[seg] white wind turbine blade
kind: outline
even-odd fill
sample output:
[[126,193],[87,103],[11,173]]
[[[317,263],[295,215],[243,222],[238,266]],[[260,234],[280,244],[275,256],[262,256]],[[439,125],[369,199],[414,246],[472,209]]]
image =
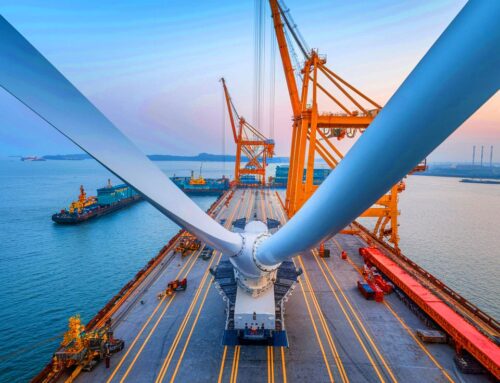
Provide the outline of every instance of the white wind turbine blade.
[[341,230],[370,206],[442,142],[485,102],[496,93],[500,85],[500,0],[471,0],[462,10],[400,87],[366,131],[310,199],[282,229],[258,246],[256,258],[260,264],[268,266],[277,264],[295,254],[308,249]]
[[206,214],[190,199],[122,133],[40,53],[0,15],[0,85],[11,94],[94,158],[115,175],[136,189],[154,206],[172,220],[215,248],[229,254],[237,253],[241,247],[241,238],[238,234],[228,231]]

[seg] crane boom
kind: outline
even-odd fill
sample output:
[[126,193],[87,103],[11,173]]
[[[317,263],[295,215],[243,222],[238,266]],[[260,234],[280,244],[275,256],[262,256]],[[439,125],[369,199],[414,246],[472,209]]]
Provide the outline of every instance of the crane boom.
[[277,0],[270,0],[271,11],[279,49],[289,93],[294,117],[294,120],[299,120],[301,113],[301,105],[297,85],[294,74],[294,69],[292,65],[285,34],[284,27],[281,17],[280,7]]
[[[239,115],[233,103],[224,78],[221,78],[227,107],[232,129],[234,141],[236,145],[235,180],[238,185],[243,182],[242,176],[253,177],[257,177],[254,183],[265,184],[266,180],[265,172],[267,165],[267,159],[274,155],[274,141],[265,137],[261,132],[246,121],[243,117]],[[247,161],[243,167],[241,165],[242,153],[246,156]],[[252,178],[246,178],[245,183],[252,183]],[[235,116],[238,120],[238,129],[236,126]]]
[[223,77],[220,79],[221,83],[222,81],[225,98],[226,103],[229,116],[233,135],[234,141],[237,142],[238,140],[238,136],[235,123],[233,112],[234,107],[233,107],[231,99],[225,82],[225,79]]

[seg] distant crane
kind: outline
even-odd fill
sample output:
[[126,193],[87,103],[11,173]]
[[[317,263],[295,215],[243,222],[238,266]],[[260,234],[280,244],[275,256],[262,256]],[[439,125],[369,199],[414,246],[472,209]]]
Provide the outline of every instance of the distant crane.
[[[245,175],[255,176],[258,184],[266,185],[266,174],[267,160],[273,157],[274,153],[274,140],[265,137],[261,132],[246,121],[243,116],[239,115],[233,103],[226,85],[225,79],[221,78],[228,112],[234,140],[236,147],[235,180],[237,184],[241,184]],[[242,167],[242,155],[248,159]],[[235,124],[238,123],[238,128]]]
[[[326,56],[320,55],[317,50],[310,50],[282,1],[270,0],[273,22],[293,112],[293,130],[285,207],[289,216],[293,216],[318,188],[314,181],[314,166],[317,153],[331,169],[335,168],[344,157],[338,148],[330,141],[332,137],[340,141],[345,138],[354,138],[358,132],[363,133],[381,110],[382,106],[361,92],[326,66]],[[388,193],[379,199],[375,205],[363,213],[361,217],[377,217],[374,234],[381,239],[386,239],[398,249],[398,193],[405,189],[404,181],[400,181],[392,187]],[[333,103],[339,111],[320,113],[318,105],[320,101],[328,101]],[[297,45],[305,60],[303,66],[299,63],[292,41]],[[427,167],[425,159],[411,172],[424,171]],[[297,81],[303,84],[299,95]],[[292,65],[292,58],[296,66]],[[319,83],[323,79],[323,84]]]
[[70,204],[69,211],[71,214],[75,212],[80,213],[87,207],[94,205],[97,201],[96,197],[94,196],[87,197],[87,196],[84,188],[82,184],[80,187],[80,193],[77,201],[74,201]]

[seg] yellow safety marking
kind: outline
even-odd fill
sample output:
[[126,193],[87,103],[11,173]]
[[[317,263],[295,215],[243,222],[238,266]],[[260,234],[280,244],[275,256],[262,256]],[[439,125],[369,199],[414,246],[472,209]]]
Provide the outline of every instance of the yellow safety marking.
[[402,326],[414,340],[424,352],[431,360],[436,366],[443,374],[450,383],[454,383],[454,381],[448,373],[442,366],[427,349],[423,343],[415,335],[402,319],[393,309],[388,302],[384,301],[385,305],[394,316],[398,320]]
[[[323,342],[321,338],[313,316],[309,301],[305,292],[305,289],[302,283],[299,283],[304,299],[306,306],[316,338],[321,351],[327,372],[331,382],[335,382],[333,376],[323,344]],[[283,223],[287,221],[287,220],[281,208],[279,212],[283,219]],[[273,207],[272,203],[270,206]],[[295,259],[294,262],[295,264]]]
[[[449,382],[454,383],[454,380],[450,376],[446,370],[433,356],[428,350],[422,342],[416,337],[412,331],[405,323],[401,317],[395,312],[387,301],[384,301],[384,303],[389,310],[393,315],[400,323],[417,344],[443,374]],[[357,270],[360,275],[362,275],[362,271],[348,256],[347,261]],[[341,252],[342,248],[337,240],[333,239],[333,240]]]
[[267,355],[266,359],[267,361],[267,381],[270,382],[271,380],[271,360],[269,358],[269,346],[266,347]]
[[234,350],[232,368],[231,370],[230,383],[234,383],[237,381],[238,367],[239,360],[240,346],[235,346]]
[[[150,316],[134,339],[132,343],[128,348],[127,351],[120,360],[118,364],[115,368],[110,377],[108,378],[107,383],[111,382],[114,377],[123,364],[125,360],[135,345],[146,328],[153,318],[153,317],[167,297],[165,296],[159,303],[153,312]],[[197,255],[200,254],[204,247],[204,246],[196,253],[192,254],[190,258],[183,266],[174,279],[179,279],[181,274],[191,261],[191,265],[188,271],[184,276],[186,278],[197,259]],[[169,305],[175,294],[175,292],[171,299]],[[236,205],[239,206],[239,201]]]
[[270,379],[269,381],[270,383],[274,383],[274,357],[273,346],[268,346],[269,362],[270,363],[269,374]]
[[236,367],[235,365],[234,374],[234,378],[232,383],[236,383],[237,381],[238,373],[239,369],[239,365],[240,355],[241,350],[240,346],[236,346],[237,350]]
[[[174,299],[176,295],[175,293],[171,298],[168,303],[164,308],[157,319],[154,325],[151,329],[148,334],[137,353],[130,364],[127,368],[122,378],[120,379],[120,383],[124,382],[139,357],[142,353],[145,347],[148,343],[151,337],[155,331]],[[186,274],[187,276],[196,262],[193,262],[190,267]]]
[[307,310],[317,339],[320,349],[322,353],[326,368],[331,382],[334,382],[334,380],[328,361],[324,348],[323,344],[316,325],[314,319],[307,297],[305,293],[305,290],[302,284],[300,284],[301,289],[306,305]]
[[285,356],[284,347],[280,347],[281,351],[282,369],[283,382],[286,383],[287,383],[287,379],[286,364],[286,360]]
[[198,301],[198,299],[203,289],[209,274],[209,270],[215,258],[212,259],[208,266],[200,283],[199,287],[181,324],[177,332],[176,336],[164,361],[160,370],[160,372],[155,381],[157,383],[162,382],[165,375],[175,352],[178,344],[184,332],[185,328]]
[[221,362],[220,370],[218,378],[218,383],[221,383],[222,381],[223,374],[224,370],[225,361],[227,353],[227,346],[224,346],[223,354]]
[[[150,315],[147,320],[141,328],[131,344],[128,348],[126,352],[120,360],[110,376],[107,380],[107,383],[111,382],[119,370],[145,330],[155,315],[167,298],[165,295],[160,301],[154,310]],[[188,270],[185,275],[186,276],[188,275],[192,267],[195,263],[197,259],[197,253],[191,255],[190,259],[186,262],[176,276],[175,279],[178,279],[188,265],[190,265]],[[167,305],[167,309],[176,294],[174,293],[171,297],[170,301]],[[201,248],[198,253],[199,253],[203,250]]]
[[[201,312],[203,308],[209,292],[211,283],[214,278],[212,277],[206,287],[206,292],[205,290],[204,296],[199,307],[195,318],[192,324],[190,331],[188,335],[176,366],[170,381],[170,383],[173,383],[175,379],[184,356],[195,328]],[[222,257],[222,253],[221,253],[218,260]]]
[[[344,298],[347,304],[361,328],[363,332],[367,337],[375,352],[383,364],[390,376],[392,381],[396,383],[397,380],[385,359],[380,352],[378,348],[375,344],[372,338],[369,334],[366,328],[363,324],[356,311],[352,306],[349,300],[344,293],[341,288],[338,282],[331,271],[324,259],[322,260],[326,267],[327,272],[329,273],[333,281],[339,290],[339,291]],[[343,251],[343,249],[337,241],[333,239],[340,251]]]
[[[135,356],[131,364],[128,368],[125,374],[119,382],[122,383],[129,373],[148,341],[163,317],[166,311],[165,308],[155,324],[153,328],[148,335],[148,336],[141,347],[139,351]],[[226,227],[229,226],[230,222],[236,211],[239,207],[241,201],[238,201],[231,215],[231,217],[226,224]],[[213,257],[209,265],[205,273],[208,272],[213,261]],[[194,261],[186,275],[187,276],[191,269],[194,264]],[[197,252],[201,254],[201,252],[204,247]],[[175,296],[175,294],[170,301],[169,305]],[[197,259],[197,257],[194,258]]]
[[394,383],[397,383],[397,380],[394,374],[385,359],[382,355],[363,323],[359,317],[356,311],[352,306],[349,300],[344,293],[341,288],[339,284],[331,271],[324,259],[322,259],[327,271],[331,277],[333,282],[334,282],[340,293],[343,297],[350,310],[353,314],[362,331],[365,335],[376,354],[381,361],[389,375],[391,379]]
[[271,383],[274,383],[274,347],[270,346],[269,347],[269,358],[271,361]]
[[334,357],[334,360],[341,376],[342,381],[345,383],[349,382],[349,380],[346,373],[341,359],[339,354],[327,323],[325,319],[320,306],[313,289],[308,276],[307,271],[300,255],[297,258],[302,268],[305,281],[309,289],[310,295],[317,312],[324,331],[325,332],[330,349]]
[[[222,356],[220,369],[218,379],[218,383],[221,383],[223,378],[225,361],[227,355],[227,351],[228,347],[224,346],[223,354]],[[245,191],[244,190],[242,198],[238,199],[238,204],[232,212],[232,216],[231,219],[227,219],[226,227],[228,227],[232,218],[236,214],[237,209],[241,203],[245,195]],[[232,371],[231,375],[231,380],[232,382],[233,373]],[[233,364],[232,370],[234,369],[234,361]]]
[[381,382],[385,382],[385,381],[377,365],[370,354],[365,345],[353,323],[338,296],[334,290],[323,268],[318,260],[316,252],[313,249],[313,257],[317,263],[331,291],[339,305],[342,311],[350,326],[353,331],[355,336],[362,348],[368,358],[370,362]]

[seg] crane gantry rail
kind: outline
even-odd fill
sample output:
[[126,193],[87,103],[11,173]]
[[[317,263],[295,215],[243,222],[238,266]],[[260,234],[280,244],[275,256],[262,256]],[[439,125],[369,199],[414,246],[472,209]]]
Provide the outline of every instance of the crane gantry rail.
[[[330,139],[335,138],[339,141],[345,138],[354,138],[357,133],[363,133],[381,110],[382,106],[367,96],[326,66],[326,56],[321,56],[315,48],[310,51],[283,3],[277,0],[270,0],[270,4],[275,32],[281,57],[293,113],[292,140],[285,207],[289,216],[293,216],[318,188],[314,183],[314,169],[316,154],[320,156],[331,169],[335,168],[345,156]],[[373,231],[378,238],[386,240],[398,249],[399,238],[398,233],[398,194],[406,188],[402,180],[396,184],[370,208],[360,216],[377,218]],[[319,112],[319,102],[329,102],[328,109],[333,104],[338,112]],[[300,69],[293,46],[292,41],[296,43],[305,60]],[[425,170],[427,166],[422,162],[413,172]],[[300,94],[297,79],[302,82]],[[292,56],[296,64],[296,69],[292,64]]]
[[[248,175],[255,176],[258,184],[262,185],[266,185],[266,175],[267,159],[273,157],[274,153],[274,140],[267,138],[256,128],[246,121],[244,117],[239,115],[233,103],[226,85],[225,79],[221,78],[228,112],[234,140],[236,147],[235,176],[235,181],[238,185],[242,183],[242,176]],[[246,156],[246,161],[242,167],[243,156]],[[238,127],[235,124],[237,119]]]

